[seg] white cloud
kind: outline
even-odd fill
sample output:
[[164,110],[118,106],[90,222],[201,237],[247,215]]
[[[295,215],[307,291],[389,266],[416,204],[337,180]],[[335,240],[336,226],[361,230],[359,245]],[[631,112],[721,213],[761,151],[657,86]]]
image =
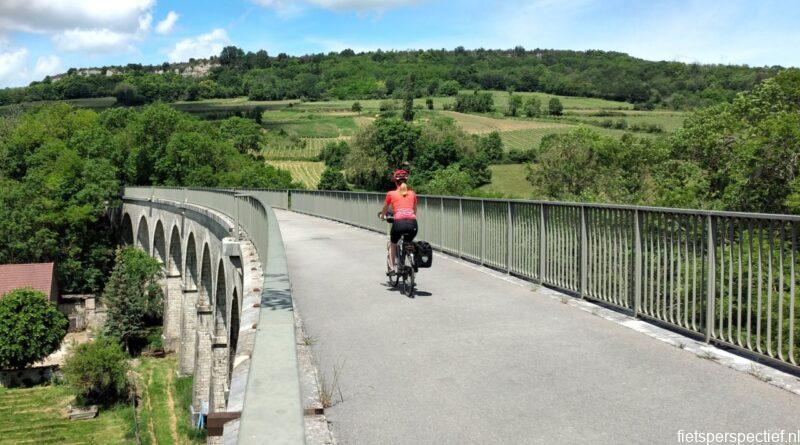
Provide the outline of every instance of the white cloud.
[[295,16],[303,12],[308,7],[319,7],[330,10],[339,11],[353,11],[361,14],[371,12],[382,13],[389,9],[412,5],[420,2],[422,0],[304,0],[300,1],[284,0],[250,0],[254,3],[275,10],[281,17],[290,17]]
[[134,32],[140,28],[140,19],[146,16],[155,4],[155,0],[1,0],[0,5],[0,29],[15,31],[38,32],[57,32],[75,28],[92,29],[110,28],[120,32]]
[[0,85],[14,86],[23,84],[26,70],[26,64],[28,53],[27,48],[21,48],[10,52],[0,53]]
[[170,50],[166,53],[170,62],[177,62],[186,61],[192,58],[203,58],[219,54],[223,48],[230,41],[225,29],[217,28],[208,33],[191,38],[184,39],[180,41]]
[[123,53],[134,51],[133,41],[136,39],[136,35],[116,32],[108,29],[71,29],[55,35],[53,41],[57,49],[61,51],[84,51],[95,54]]
[[169,34],[173,29],[176,23],[179,18],[179,15],[173,11],[169,11],[167,15],[164,20],[160,21],[157,25],[155,29],[157,33],[162,34]]
[[54,75],[64,71],[63,67],[59,58],[53,54],[48,56],[42,56],[38,57],[33,72],[33,78],[38,79],[43,78],[49,75]]
[[60,59],[54,55],[42,56],[38,57],[35,64],[32,67],[29,62],[29,52],[25,47],[5,52],[0,52],[0,87],[19,86],[24,86],[35,80],[40,80],[48,75],[53,75],[63,71]]

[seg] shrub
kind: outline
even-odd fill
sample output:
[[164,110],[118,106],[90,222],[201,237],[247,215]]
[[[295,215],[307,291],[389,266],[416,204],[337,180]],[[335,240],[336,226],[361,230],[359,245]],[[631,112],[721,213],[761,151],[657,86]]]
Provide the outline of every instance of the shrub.
[[428,110],[433,110],[434,108],[434,104],[432,98],[427,98],[426,101],[426,106]]
[[525,103],[524,108],[525,115],[528,117],[535,117],[541,115],[541,104],[538,98],[534,97],[529,97]]
[[343,168],[344,161],[350,151],[350,147],[346,141],[339,141],[337,142],[331,142],[325,145],[325,146],[321,151],[319,155],[319,160],[325,162],[326,167],[335,168]]
[[129,369],[128,362],[128,356],[114,339],[106,337],[100,337],[94,342],[81,344],[75,347],[67,358],[62,368],[66,382],[76,391],[78,404],[102,404],[107,406],[123,399],[127,393],[128,383],[126,375]]
[[361,102],[356,101],[352,103],[351,110],[353,112],[360,112],[362,111],[362,107],[360,103]]
[[320,181],[317,187],[320,190],[336,190],[345,191],[350,190],[344,176],[340,170],[336,170],[328,166],[323,172],[321,176]]
[[439,84],[438,92],[440,95],[449,96],[453,96],[459,93],[460,85],[456,80],[448,80],[443,82]]
[[550,99],[548,106],[549,114],[555,116],[560,116],[563,111],[563,106],[560,100],[554,97]]
[[477,92],[477,91],[472,94],[461,94],[457,95],[454,110],[460,112],[489,112],[493,110],[494,106],[492,94],[488,92]]
[[22,368],[40,360],[58,349],[67,331],[69,323],[66,317],[58,311],[56,306],[48,300],[45,295],[41,292],[27,288],[13,290],[0,299],[0,369],[11,369]]

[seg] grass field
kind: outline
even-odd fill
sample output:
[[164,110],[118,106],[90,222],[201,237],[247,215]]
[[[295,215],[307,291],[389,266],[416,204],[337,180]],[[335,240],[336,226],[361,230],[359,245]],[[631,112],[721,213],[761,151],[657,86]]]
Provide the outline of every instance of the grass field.
[[[66,416],[67,406],[74,402],[74,396],[69,387],[64,385],[8,389],[0,387],[0,444],[136,444],[133,407],[124,404],[108,409],[101,409],[97,418],[71,422]],[[162,359],[141,357],[135,369],[139,399],[138,413],[140,438],[143,445],[168,444],[189,444],[204,443],[205,439],[202,434],[193,430],[189,424],[188,406],[191,401],[191,377],[179,378],[175,376],[176,360],[173,355]],[[188,382],[188,403],[186,400]]]
[[97,418],[72,422],[66,416],[67,405],[73,402],[73,395],[67,386],[41,386],[32,388],[16,389],[8,389],[0,388],[0,444],[135,444],[133,407],[126,405],[100,411]]
[[526,119],[515,119],[497,118],[480,115],[455,112],[453,111],[440,111],[439,114],[452,118],[468,133],[475,134],[487,133],[493,131],[505,132],[507,131],[553,129],[567,128],[571,125],[562,123],[550,121],[542,121]]
[[[530,97],[536,97],[540,100],[543,111],[546,110],[549,102],[554,97],[559,99],[562,103],[564,110],[579,109],[587,109],[591,110],[602,109],[632,109],[633,105],[626,102],[614,101],[602,99],[583,97],[561,96],[544,93],[532,92],[517,92],[513,94],[522,96],[524,100]],[[503,91],[492,91],[495,106],[496,110],[502,112],[507,106],[509,94]],[[462,91],[462,93],[469,93],[472,91]]]
[[534,191],[531,185],[526,178],[527,171],[524,164],[510,164],[506,165],[493,165],[489,167],[492,173],[492,179],[491,183],[480,187],[481,191],[501,195],[512,198],[530,198]]
[[267,111],[262,114],[262,126],[267,129],[275,131],[282,130],[288,135],[303,138],[334,138],[353,134],[358,126],[352,115],[317,113],[307,112]]
[[176,383],[175,371],[177,366],[176,357],[171,355],[161,359],[143,357],[140,364],[136,369],[138,380],[142,385],[139,387],[140,403],[139,420],[141,441],[143,445],[205,443],[204,436],[190,427],[188,405],[191,401],[191,391],[188,404],[179,393]]
[[325,167],[323,162],[297,161],[275,160],[277,161],[268,161],[269,164],[289,171],[294,181],[300,182],[310,189],[316,189]]

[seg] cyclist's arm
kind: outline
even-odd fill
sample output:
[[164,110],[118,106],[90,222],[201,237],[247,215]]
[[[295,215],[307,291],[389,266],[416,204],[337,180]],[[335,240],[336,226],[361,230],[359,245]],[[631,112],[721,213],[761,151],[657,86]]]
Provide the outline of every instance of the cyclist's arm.
[[385,218],[389,207],[391,204],[391,199],[389,194],[387,194],[384,205],[380,213],[379,214],[380,218]]

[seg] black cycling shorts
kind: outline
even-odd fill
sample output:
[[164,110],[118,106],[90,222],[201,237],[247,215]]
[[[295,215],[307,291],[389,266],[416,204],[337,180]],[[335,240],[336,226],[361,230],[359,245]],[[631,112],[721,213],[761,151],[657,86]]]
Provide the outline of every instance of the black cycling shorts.
[[400,219],[393,222],[390,233],[390,237],[391,243],[397,243],[401,237],[402,237],[405,242],[412,242],[418,232],[418,227],[416,219]]

